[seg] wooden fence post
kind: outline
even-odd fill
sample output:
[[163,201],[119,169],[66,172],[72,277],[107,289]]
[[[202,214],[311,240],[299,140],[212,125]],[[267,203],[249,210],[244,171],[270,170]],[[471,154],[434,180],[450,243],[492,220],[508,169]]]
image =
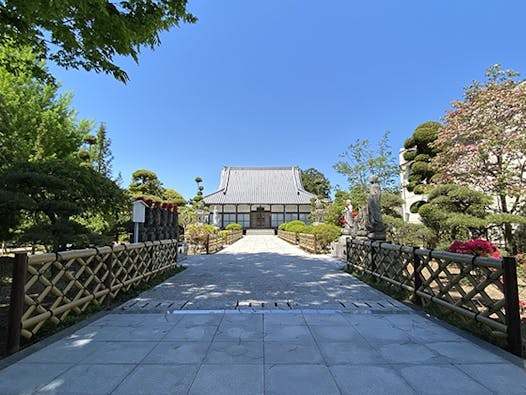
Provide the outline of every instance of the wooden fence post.
[[109,291],[106,301],[107,306],[111,305],[112,299],[112,293],[113,271],[113,248],[112,248],[110,253],[105,262],[106,266],[107,275],[104,282],[105,286]]
[[502,262],[503,268],[503,284],[505,300],[505,307],[507,330],[507,334],[508,348],[510,352],[518,356],[522,356],[522,348],[521,329],[519,303],[517,276],[517,266],[515,257],[508,257],[503,258]]
[[207,234],[206,241],[206,253],[208,256],[209,252],[209,248],[210,236],[211,235]]
[[350,238],[348,236],[346,239],[346,249],[345,253],[346,257],[346,263],[347,271],[351,270],[350,269],[350,265],[349,263],[350,261],[351,249],[352,243]]
[[6,351],[8,355],[12,354],[18,351],[20,347],[20,340],[22,325],[21,321],[23,313],[25,301],[24,302],[25,290],[25,280],[28,264],[28,258],[27,253],[16,253],[13,266],[13,274],[11,287],[9,311],[8,314],[8,321],[7,344]]
[[369,242],[370,252],[370,270],[374,273],[375,273],[377,268],[376,263],[376,255],[374,250],[373,241],[371,241]]
[[412,261],[413,265],[413,285],[414,289],[412,297],[412,302],[417,305],[422,306],[422,301],[421,297],[417,294],[417,290],[422,286],[422,278],[419,272],[420,267],[421,263],[421,259],[419,255],[416,254],[416,250],[421,247],[413,247],[413,257]]

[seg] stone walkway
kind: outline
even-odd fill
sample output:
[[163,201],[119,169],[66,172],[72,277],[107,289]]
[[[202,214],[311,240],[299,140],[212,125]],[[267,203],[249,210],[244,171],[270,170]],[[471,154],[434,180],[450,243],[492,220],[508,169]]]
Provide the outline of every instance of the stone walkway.
[[101,318],[30,354],[0,371],[0,394],[302,394],[438,394],[451,393],[474,394],[526,394],[526,373],[521,360],[503,351],[414,311],[341,272],[342,262],[330,258],[310,255],[272,236],[254,236],[245,238],[215,255],[191,257],[184,261],[188,269]]

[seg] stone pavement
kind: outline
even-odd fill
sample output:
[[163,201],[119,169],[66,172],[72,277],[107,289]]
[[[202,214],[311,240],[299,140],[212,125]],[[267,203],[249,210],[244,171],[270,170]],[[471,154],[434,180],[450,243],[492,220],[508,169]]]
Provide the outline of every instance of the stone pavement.
[[440,394],[451,393],[474,394],[526,394],[526,372],[520,359],[404,306],[341,272],[342,262],[325,257],[312,256],[272,236],[253,236],[245,238],[216,255],[205,257],[190,257],[184,262],[188,269],[112,312],[13,363],[0,371],[0,394],[302,394]]

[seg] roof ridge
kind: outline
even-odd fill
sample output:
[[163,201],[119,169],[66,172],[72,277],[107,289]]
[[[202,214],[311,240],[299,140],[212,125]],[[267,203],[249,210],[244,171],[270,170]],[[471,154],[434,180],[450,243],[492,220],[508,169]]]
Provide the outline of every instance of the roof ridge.
[[244,169],[251,170],[289,170],[296,167],[297,166],[225,166],[226,168],[236,170],[240,170]]

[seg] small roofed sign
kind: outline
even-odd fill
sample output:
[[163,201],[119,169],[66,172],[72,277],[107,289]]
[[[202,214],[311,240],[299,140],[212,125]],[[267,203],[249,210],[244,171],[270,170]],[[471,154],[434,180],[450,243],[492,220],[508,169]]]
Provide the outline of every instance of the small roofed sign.
[[144,201],[140,200],[136,200],[133,202],[132,209],[132,221],[135,223],[144,223],[145,221],[145,210],[148,206]]

